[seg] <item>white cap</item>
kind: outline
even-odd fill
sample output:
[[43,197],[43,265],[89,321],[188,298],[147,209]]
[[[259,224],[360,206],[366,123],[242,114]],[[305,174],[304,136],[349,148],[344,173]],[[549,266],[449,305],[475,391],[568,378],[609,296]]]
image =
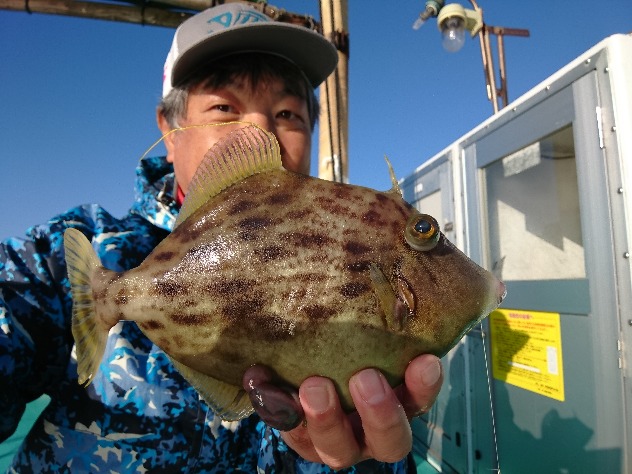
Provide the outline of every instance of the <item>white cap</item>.
[[187,19],[177,29],[164,66],[163,87],[163,98],[171,91],[174,85],[180,85],[199,66],[211,60],[238,53],[251,52],[259,52],[273,54],[286,58],[297,66],[315,88],[332,73],[336,66],[338,57],[335,47],[320,34],[305,27],[272,20],[269,16],[246,4],[240,3],[229,3],[205,10]]

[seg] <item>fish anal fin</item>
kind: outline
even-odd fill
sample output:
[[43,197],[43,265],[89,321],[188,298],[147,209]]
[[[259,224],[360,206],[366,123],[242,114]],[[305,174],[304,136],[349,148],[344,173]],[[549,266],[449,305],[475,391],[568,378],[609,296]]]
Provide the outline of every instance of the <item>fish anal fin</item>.
[[217,415],[225,421],[234,421],[242,419],[252,414],[254,410],[247,394],[243,388],[223,382],[189,367],[171,358],[171,360],[174,366],[187,381],[197,390],[200,395],[213,411]]
[[[188,191],[175,224],[175,228],[211,198],[232,185],[248,177],[261,172],[283,168],[279,145],[274,135],[253,124],[244,124],[245,126],[231,132],[209,149],[189,184]],[[220,126],[223,124],[212,124],[211,126]]]

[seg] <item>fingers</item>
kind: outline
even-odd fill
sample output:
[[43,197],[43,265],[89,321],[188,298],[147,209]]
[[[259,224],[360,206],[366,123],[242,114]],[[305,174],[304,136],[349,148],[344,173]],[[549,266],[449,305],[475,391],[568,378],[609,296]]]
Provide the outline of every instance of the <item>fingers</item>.
[[365,447],[364,454],[380,461],[395,462],[405,457],[412,448],[412,433],[406,414],[395,393],[391,388],[383,375],[375,369],[367,369],[357,373],[350,379],[349,388],[362,423]]
[[333,383],[329,379],[318,377],[310,377],[300,386],[299,393],[305,416],[306,423],[302,430],[291,434],[300,441],[302,437],[308,437],[311,443],[311,453],[318,461],[326,464],[335,469],[347,467],[356,463],[360,458],[361,450],[355,436],[351,418],[346,415],[342,409]]
[[409,418],[428,412],[438,395],[443,382],[443,372],[440,360],[435,356],[427,354],[413,359],[406,369],[405,376],[405,381],[396,391],[406,413]]
[[438,358],[431,355],[422,355],[411,361],[406,371],[404,384],[393,390],[379,371],[372,369],[363,370],[352,376],[349,382],[349,389],[357,411],[348,415],[342,410],[335,387],[329,379],[318,377],[310,377],[304,381],[299,390],[300,402],[302,406],[306,423],[281,434],[286,443],[303,458],[309,461],[324,463],[336,470],[348,467],[370,457],[385,462],[398,462],[412,450],[412,436],[409,419],[429,409],[439,393],[443,380],[442,366]]

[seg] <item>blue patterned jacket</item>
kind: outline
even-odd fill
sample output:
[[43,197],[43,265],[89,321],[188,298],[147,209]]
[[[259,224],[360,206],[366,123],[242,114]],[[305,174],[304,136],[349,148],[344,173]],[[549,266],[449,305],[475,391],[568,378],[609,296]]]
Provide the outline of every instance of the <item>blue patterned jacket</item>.
[[[63,232],[73,226],[90,238],[104,266],[118,272],[136,267],[170,231],[178,211],[172,198],[173,170],[163,157],[142,160],[137,170],[136,201],[126,216],[118,220],[98,205],[86,205],[74,208],[42,225],[31,228],[24,239],[10,239],[0,244],[0,442],[14,431],[27,403],[45,393],[52,399],[19,449],[10,472],[30,473],[53,472],[91,473],[130,472],[172,473],[180,472],[317,473],[331,472],[327,467],[304,461],[284,444],[277,431],[266,426],[255,414],[240,422],[229,423],[221,422],[173,367],[163,352],[144,336],[134,322],[119,322],[110,333],[104,359],[93,383],[86,388],[78,386],[76,361],[70,325],[72,303],[63,252]],[[405,472],[406,462],[394,464],[363,463],[345,472]]]

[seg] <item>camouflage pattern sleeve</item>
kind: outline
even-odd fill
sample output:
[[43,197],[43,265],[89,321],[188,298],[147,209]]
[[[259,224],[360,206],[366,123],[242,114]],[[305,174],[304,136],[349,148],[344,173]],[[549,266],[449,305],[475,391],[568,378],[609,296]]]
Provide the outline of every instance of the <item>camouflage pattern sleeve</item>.
[[0,440],[5,439],[13,432],[24,410],[25,404],[41,395],[46,388],[59,381],[64,375],[72,346],[69,317],[71,305],[65,273],[65,267],[59,241],[62,237],[63,223],[57,222],[49,226],[32,228],[23,239],[9,239],[0,244],[0,381],[0,411],[3,415],[0,419]]
[[257,470],[258,474],[272,474],[280,472],[307,474],[327,474],[335,472],[341,474],[405,474],[409,472],[407,459],[394,463],[383,463],[372,460],[368,460],[346,469],[335,471],[324,465],[309,462],[301,458],[285,444],[280,435],[279,431],[259,422],[257,428],[261,436],[261,443],[259,453],[259,458]]

